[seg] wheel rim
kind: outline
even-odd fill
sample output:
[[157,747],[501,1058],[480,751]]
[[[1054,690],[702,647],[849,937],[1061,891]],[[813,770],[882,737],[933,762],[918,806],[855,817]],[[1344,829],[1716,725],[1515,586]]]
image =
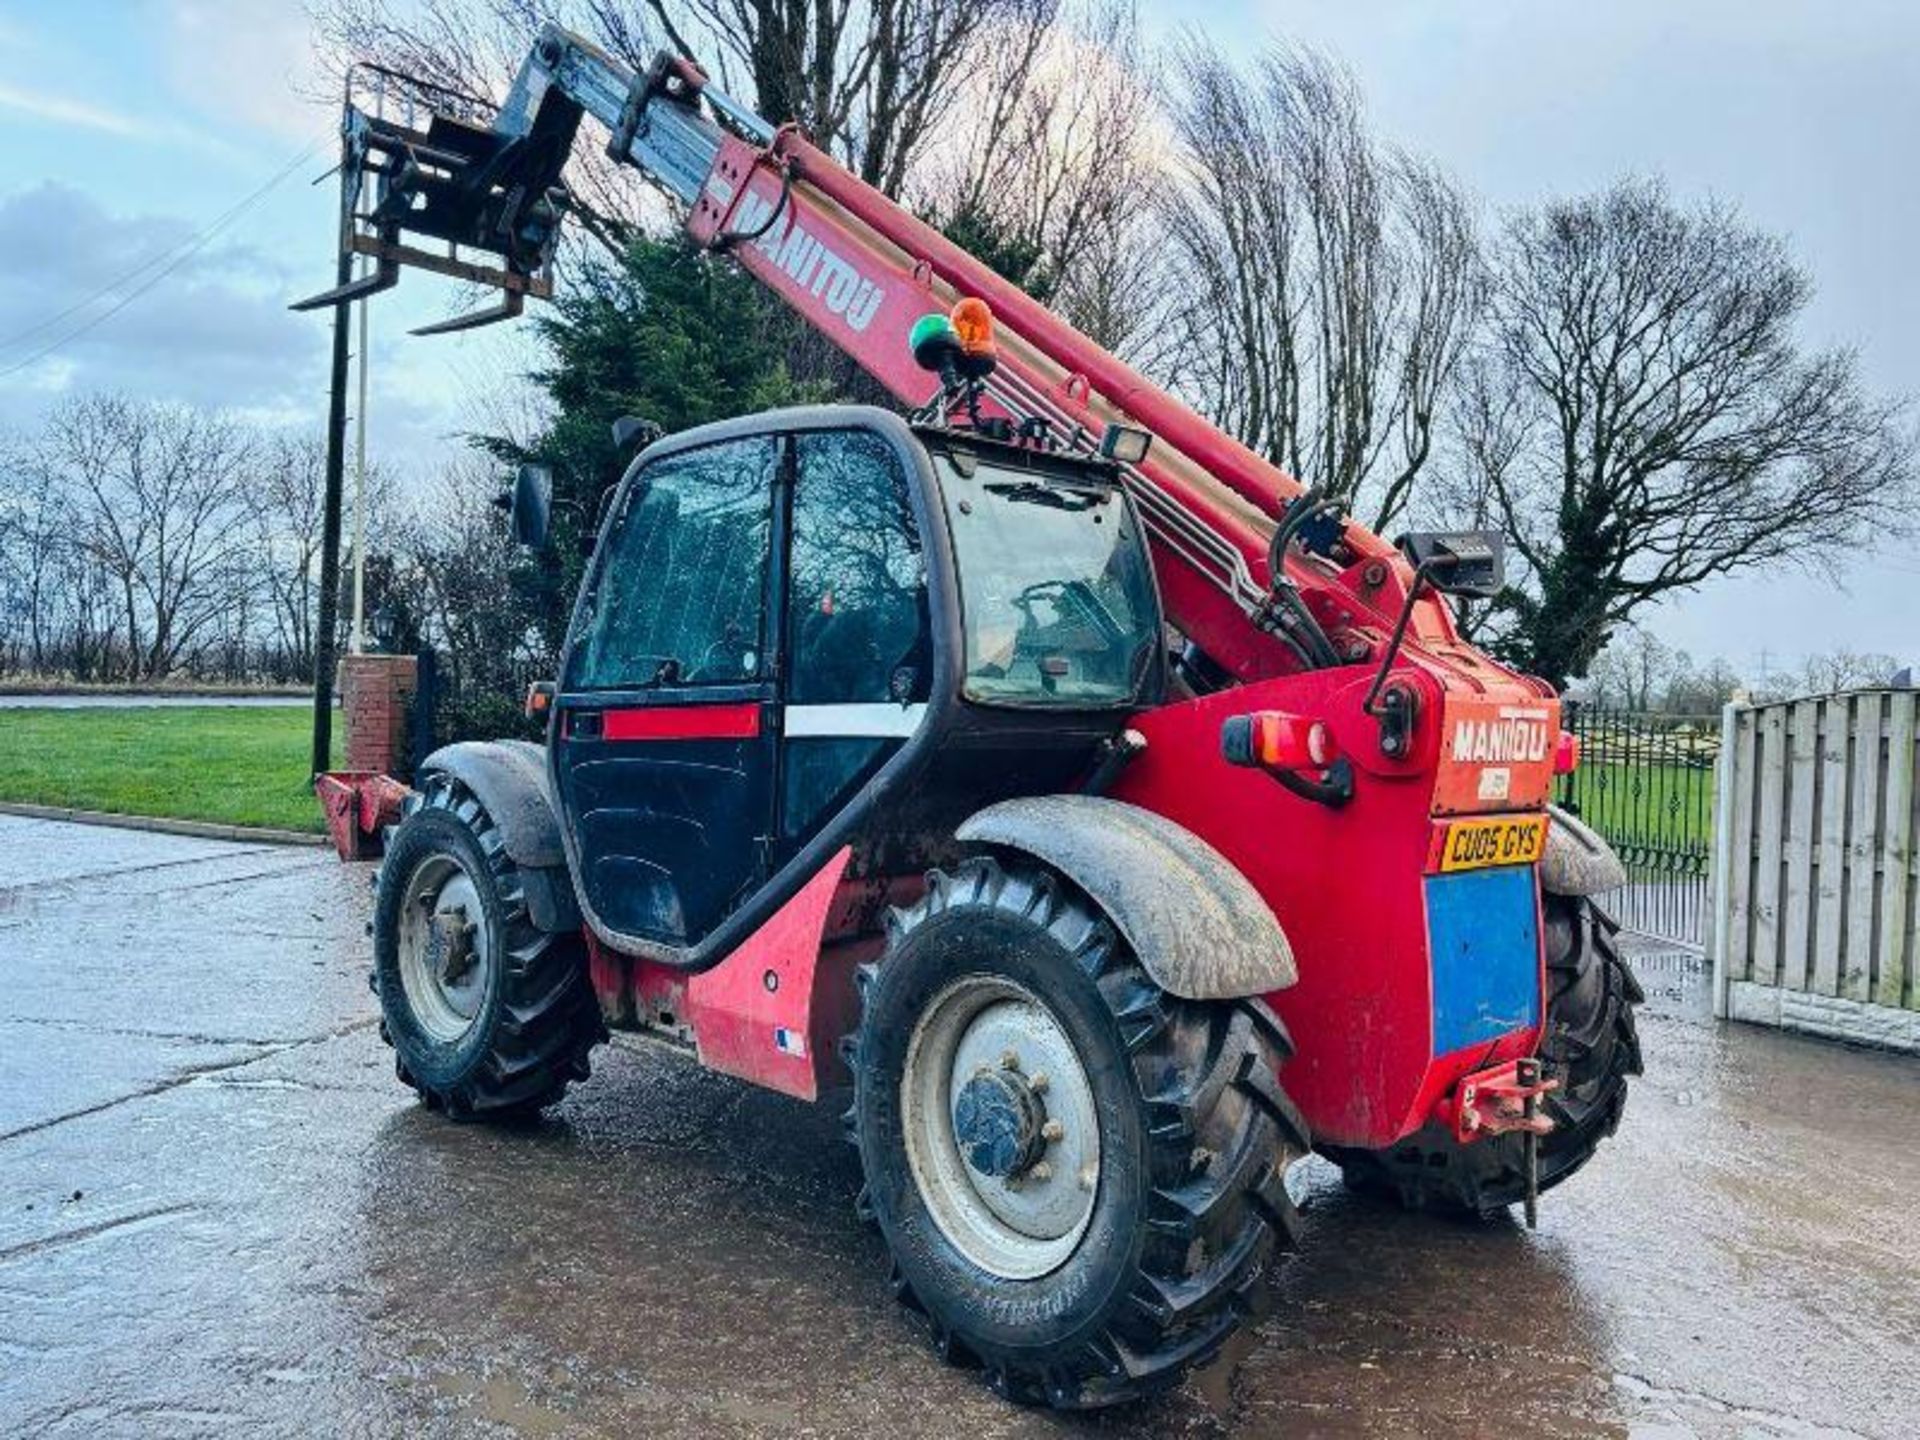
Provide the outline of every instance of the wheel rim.
[[910,1168],[930,1215],[945,1236],[973,1263],[1001,1279],[1033,1279],[1055,1270],[1073,1254],[1089,1224],[1099,1192],[1101,1138],[1092,1087],[1078,1052],[1053,1012],[1031,991],[999,976],[963,976],[938,993],[921,1013],[909,1041],[901,1083],[902,1125]]
[[403,898],[398,933],[398,969],[411,1014],[430,1038],[444,1044],[457,1043],[474,1027],[493,982],[494,948],[486,914],[473,878],[457,858],[445,854],[429,856],[414,869]]

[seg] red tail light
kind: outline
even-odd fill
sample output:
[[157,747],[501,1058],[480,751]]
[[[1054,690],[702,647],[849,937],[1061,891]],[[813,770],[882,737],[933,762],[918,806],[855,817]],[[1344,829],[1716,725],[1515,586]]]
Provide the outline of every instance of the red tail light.
[[1338,756],[1337,748],[1325,722],[1278,711],[1264,711],[1228,718],[1222,728],[1222,754],[1230,764],[1280,770],[1325,770]]
[[1579,766],[1581,754],[1580,737],[1572,732],[1562,730],[1558,735],[1553,756],[1553,772],[1557,775],[1572,774]]

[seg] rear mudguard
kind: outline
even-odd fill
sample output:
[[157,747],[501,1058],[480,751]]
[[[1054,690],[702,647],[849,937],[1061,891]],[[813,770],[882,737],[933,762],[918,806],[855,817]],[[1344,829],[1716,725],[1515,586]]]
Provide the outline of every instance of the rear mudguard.
[[976,813],[959,827],[956,837],[965,843],[1024,853],[1054,868],[1088,894],[1120,932],[1157,985],[1177,997],[1200,1000],[1256,996],[1291,986],[1298,977],[1291,945],[1269,906],[1249,881],[1213,847],[1177,823],[1135,805],[1085,795],[1058,795],[1007,800]]
[[1545,892],[1566,897],[1589,897],[1624,885],[1627,879],[1623,865],[1606,841],[1589,827],[1559,806],[1549,806],[1548,839],[1539,869],[1540,885]]
[[495,823],[508,855],[521,870],[531,922],[545,934],[581,929],[582,921],[568,867],[558,813],[553,804],[547,778],[546,751],[539,745],[525,741],[459,742],[434,751],[421,765],[422,776],[436,772],[451,777],[471,792]]

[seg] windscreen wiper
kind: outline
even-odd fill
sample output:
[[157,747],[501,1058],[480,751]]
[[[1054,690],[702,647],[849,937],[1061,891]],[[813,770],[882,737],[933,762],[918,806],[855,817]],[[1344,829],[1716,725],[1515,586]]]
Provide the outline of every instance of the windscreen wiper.
[[1017,481],[988,482],[985,488],[991,492],[1022,503],[1038,503],[1073,512],[1085,511],[1103,502],[1107,497],[1105,493],[1065,488],[1036,481]]

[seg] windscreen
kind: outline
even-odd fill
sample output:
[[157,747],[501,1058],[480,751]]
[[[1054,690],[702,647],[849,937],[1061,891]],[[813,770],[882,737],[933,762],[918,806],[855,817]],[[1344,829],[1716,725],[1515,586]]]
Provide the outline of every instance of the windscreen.
[[965,648],[964,695],[973,701],[1016,705],[1102,708],[1134,703],[1153,667],[1159,636],[1158,604],[1143,536],[1121,491],[1091,478],[1082,482],[995,463],[991,456],[941,456],[936,461],[958,569]]

